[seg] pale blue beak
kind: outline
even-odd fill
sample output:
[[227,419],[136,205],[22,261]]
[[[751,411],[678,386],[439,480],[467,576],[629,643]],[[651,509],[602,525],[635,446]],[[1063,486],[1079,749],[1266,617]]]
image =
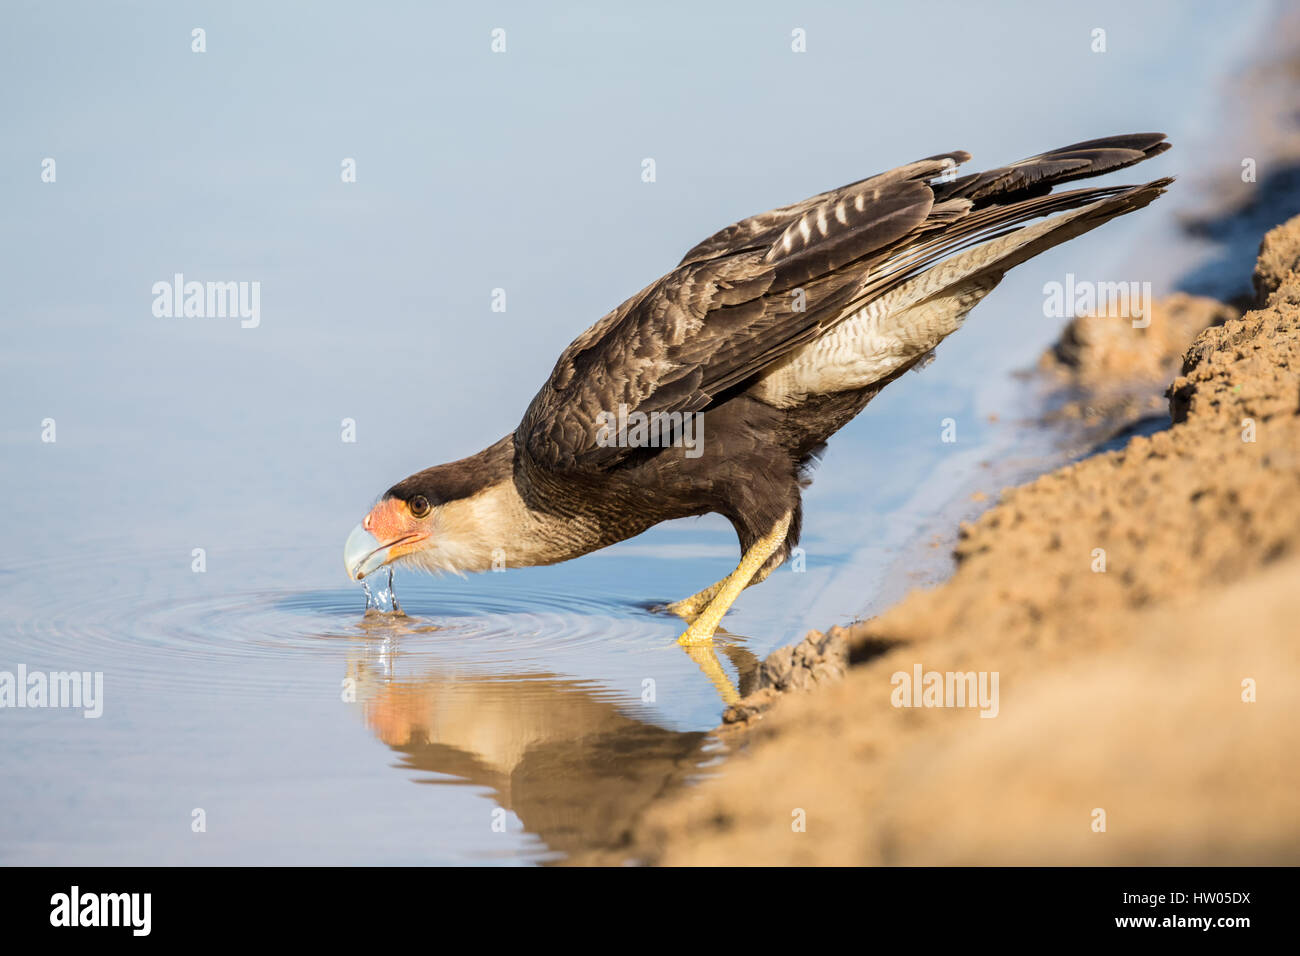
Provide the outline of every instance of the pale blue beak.
[[391,544],[385,545],[359,524],[353,528],[346,541],[344,548],[344,561],[349,577],[359,581],[385,564]]

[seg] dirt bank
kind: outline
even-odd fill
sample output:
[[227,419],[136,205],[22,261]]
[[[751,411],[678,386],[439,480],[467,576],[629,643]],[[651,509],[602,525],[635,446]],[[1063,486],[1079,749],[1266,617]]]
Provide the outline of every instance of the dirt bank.
[[1039,362],[1040,380],[1047,390],[1045,422],[1071,430],[1086,447],[1144,421],[1169,414],[1165,388],[1181,368],[1183,355],[1199,333],[1209,326],[1222,324],[1241,315],[1238,309],[1209,298],[1178,293],[1153,304],[1149,324],[1144,325],[1100,315],[1086,315],[1071,320],[1055,345],[1044,353]]
[[[1224,323],[1197,334],[1168,393],[1173,426],[1005,492],[1000,502],[960,533],[955,576],[936,589],[914,592],[882,616],[773,655],[764,671],[765,688],[728,711],[729,735],[743,746],[716,777],[654,805],[633,826],[626,849],[607,857],[666,864],[811,864],[1300,863],[1300,766],[1300,456],[1300,222],[1299,217],[1267,235],[1256,270],[1257,308],[1237,318],[1196,303],[1179,305]],[[980,707],[897,706],[903,678],[917,672],[973,673],[996,698]],[[1176,341],[1179,328],[1152,331],[1153,341]]]

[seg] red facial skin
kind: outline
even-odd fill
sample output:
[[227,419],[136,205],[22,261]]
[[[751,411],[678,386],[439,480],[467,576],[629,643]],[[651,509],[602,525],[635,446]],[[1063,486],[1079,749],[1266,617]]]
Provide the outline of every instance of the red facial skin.
[[428,538],[430,534],[427,523],[415,518],[411,513],[408,504],[393,497],[382,501],[373,508],[363,521],[362,526],[384,546],[389,547],[385,564],[418,550],[420,544]]

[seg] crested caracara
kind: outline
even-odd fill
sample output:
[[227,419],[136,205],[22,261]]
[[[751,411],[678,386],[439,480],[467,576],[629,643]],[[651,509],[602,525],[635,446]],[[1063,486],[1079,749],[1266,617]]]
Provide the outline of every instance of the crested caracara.
[[824,443],[889,383],[926,357],[1013,266],[1155,199],[1172,180],[1051,192],[1056,185],[1129,166],[1167,150],[1163,134],[1131,134],[1078,143],[985,172],[956,176],[955,167],[970,157],[961,151],[931,157],[735,223],[697,244],[674,269],[606,315],[567,347],[515,430],[472,457],[422,470],[392,486],[345,543],[345,565],[356,580],[391,562],[437,571],[466,572],[557,563],[630,538],[665,520],[716,512],[730,520],[739,538],[741,561],[732,575],[668,608],[690,622],[681,644],[707,643],[739,593],[778,568],[800,537],[801,482]]

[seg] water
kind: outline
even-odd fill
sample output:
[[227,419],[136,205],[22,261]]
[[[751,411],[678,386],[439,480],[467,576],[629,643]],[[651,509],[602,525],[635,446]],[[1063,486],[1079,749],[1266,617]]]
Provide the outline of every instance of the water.
[[[935,8],[922,71],[895,39],[916,25],[911,8],[841,12],[829,6],[771,7],[568,13],[502,12],[510,52],[491,58],[485,20],[416,6],[316,17],[297,7],[203,12],[209,52],[189,52],[192,14],[141,4],[131,22],[93,6],[65,18],[34,6],[10,13],[0,41],[7,132],[0,149],[5,209],[0,489],[7,535],[0,559],[0,669],[103,672],[104,713],[94,720],[73,709],[0,710],[0,860],[13,863],[538,863],[611,842],[654,795],[712,772],[727,752],[710,734],[726,701],[752,685],[757,661],[804,631],[872,612],[945,573],[951,528],[984,506],[969,497],[1043,470],[1060,457],[1051,437],[1023,427],[1032,402],[1012,371],[1030,365],[1060,324],[1041,318],[1041,285],[1066,273],[1146,279],[1167,290],[1187,263],[1162,249],[1176,197],[1014,271],[924,372],[896,382],[834,441],[805,504],[806,572],[783,570],[739,601],[714,652],[677,647],[681,623],[645,609],[708,585],[735,565],[735,535],[721,518],[677,522],[564,566],[437,580],[398,573],[402,617],[364,614],[366,596],[342,571],[341,542],[380,491],[416,469],[476,451],[510,430],[561,348],[582,328],[672,264],[692,242],[733,219],[929,153],[964,146],[989,163],[1112,131],[1164,128],[1178,148],[1124,181],[1195,169],[1195,143],[1212,135],[1216,79],[1237,60],[1265,8],[1111,3],[1079,16],[1026,5],[996,17],[961,4]],[[180,272],[194,279],[261,282],[261,320],[154,318],[151,286]],[[1096,24],[1111,31],[1111,53],[1090,55],[1085,38]],[[792,25],[809,30],[809,53],[798,59],[787,46]],[[658,159],[658,182],[639,182],[642,157]],[[339,183],[342,158],[357,158],[358,182]],[[39,182],[43,156],[58,160],[56,183]],[[941,420],[958,421],[958,443],[939,442]],[[507,312],[489,310],[494,288],[507,289]],[[1049,78],[1026,84],[1009,66]]]
[[365,614],[369,616],[389,614],[389,615],[404,616],[396,595],[394,584],[394,569],[390,566],[384,569],[383,584],[378,584],[372,576],[361,583],[366,597]]

